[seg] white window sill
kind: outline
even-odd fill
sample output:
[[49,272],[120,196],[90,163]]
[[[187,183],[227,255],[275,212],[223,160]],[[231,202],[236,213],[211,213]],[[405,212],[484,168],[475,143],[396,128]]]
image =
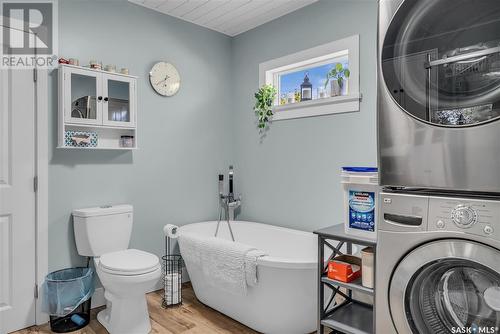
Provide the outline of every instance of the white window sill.
[[273,107],[273,121],[298,118],[319,116],[324,115],[359,111],[359,104],[362,98],[362,93],[352,93],[347,95],[314,100],[295,103],[294,104],[282,105]]

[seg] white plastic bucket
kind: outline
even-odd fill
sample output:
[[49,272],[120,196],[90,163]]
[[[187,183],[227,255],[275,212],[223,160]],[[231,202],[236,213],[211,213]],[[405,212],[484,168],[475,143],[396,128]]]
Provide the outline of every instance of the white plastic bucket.
[[378,172],[377,168],[365,167],[342,167],[341,180],[344,190],[344,205],[345,233],[355,235],[373,240],[376,240],[377,232],[377,204],[379,190],[378,179]]

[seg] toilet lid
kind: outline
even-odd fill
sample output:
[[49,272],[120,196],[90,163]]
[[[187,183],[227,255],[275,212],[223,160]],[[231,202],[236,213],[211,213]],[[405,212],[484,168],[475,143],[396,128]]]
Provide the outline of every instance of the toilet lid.
[[100,259],[100,265],[105,269],[112,271],[116,271],[130,273],[138,273],[147,272],[159,265],[159,259],[156,255],[135,249],[128,249],[126,250],[109,253],[102,255]]

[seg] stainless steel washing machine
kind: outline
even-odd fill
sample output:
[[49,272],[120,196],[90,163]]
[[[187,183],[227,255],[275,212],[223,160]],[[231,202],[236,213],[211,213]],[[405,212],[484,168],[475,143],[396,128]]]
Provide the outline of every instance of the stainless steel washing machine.
[[378,71],[378,131],[380,176],[381,184],[389,186],[420,187],[482,192],[500,192],[500,0],[379,0]]
[[477,198],[447,197],[435,192],[428,193],[415,191],[415,193],[381,193],[380,202],[377,255],[375,315],[376,319],[376,333],[385,334],[396,333],[400,334],[415,333],[421,334],[462,333],[500,333],[500,200]]

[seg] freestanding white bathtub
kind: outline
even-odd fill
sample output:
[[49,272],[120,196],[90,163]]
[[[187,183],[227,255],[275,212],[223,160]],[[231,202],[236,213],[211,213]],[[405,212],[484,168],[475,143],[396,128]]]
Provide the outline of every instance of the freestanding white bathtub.
[[[248,288],[247,296],[238,296],[209,284],[211,278],[205,277],[201,268],[186,261],[186,266],[197,298],[203,303],[219,311],[259,332],[273,334],[299,334],[310,333],[316,330],[317,294],[317,238],[315,234],[263,224],[241,221],[235,221],[231,223],[236,241],[253,246],[264,251],[270,255],[261,258],[257,261],[259,282],[257,286]],[[217,221],[190,224],[180,227],[179,233],[187,232],[214,237]],[[231,240],[226,221],[220,224],[219,237]]]

